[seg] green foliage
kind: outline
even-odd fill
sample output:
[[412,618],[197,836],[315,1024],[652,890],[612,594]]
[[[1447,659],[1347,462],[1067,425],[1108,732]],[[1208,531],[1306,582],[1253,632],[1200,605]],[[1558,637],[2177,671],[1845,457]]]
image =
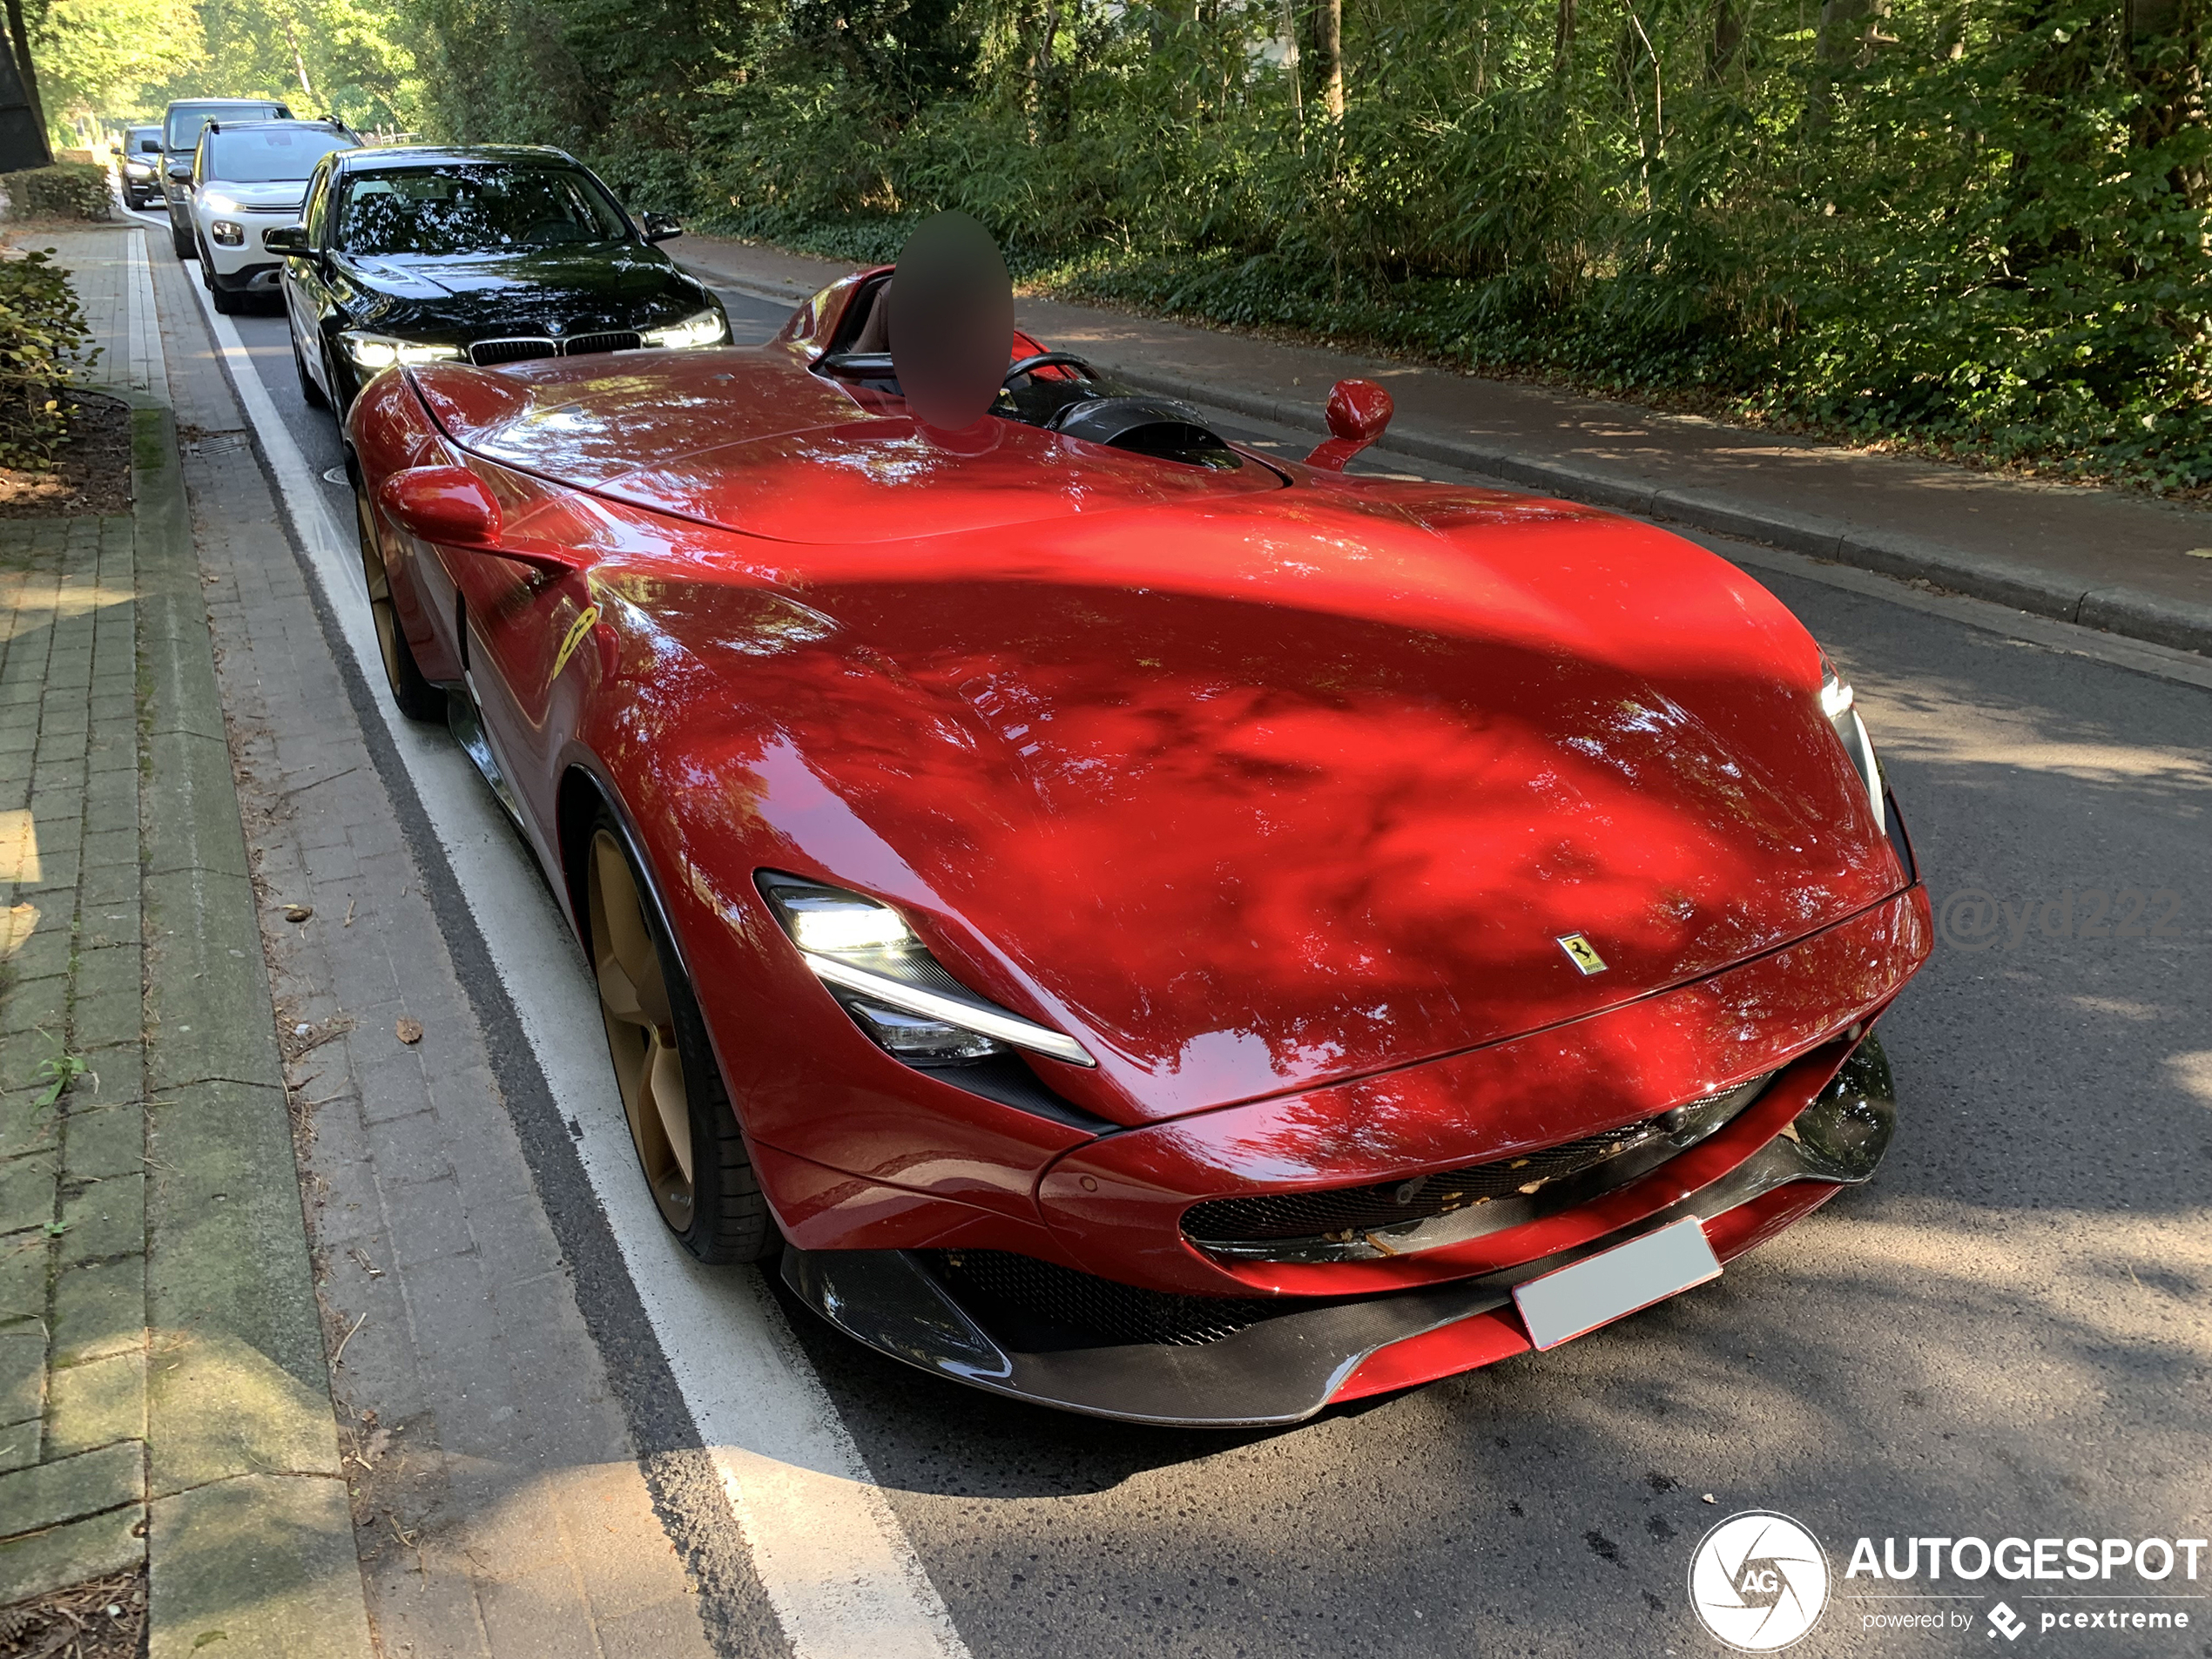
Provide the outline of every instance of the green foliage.
[[[51,264],[49,251],[31,251],[17,259],[0,261],[0,465],[30,469],[44,468],[66,434],[68,407],[64,392],[71,373],[70,362],[91,334],[66,273]],[[10,175],[10,184],[25,175]]]
[[55,165],[0,176],[0,185],[7,191],[10,216],[18,219],[71,219],[101,221],[110,218],[111,198],[105,169],[90,163],[62,162]]

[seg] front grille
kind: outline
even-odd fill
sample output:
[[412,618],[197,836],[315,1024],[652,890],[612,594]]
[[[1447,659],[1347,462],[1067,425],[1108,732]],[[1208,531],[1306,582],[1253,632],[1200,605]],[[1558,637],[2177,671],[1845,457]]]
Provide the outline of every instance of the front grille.
[[556,356],[560,349],[557,342],[549,338],[525,338],[492,340],[477,341],[469,347],[470,360],[475,366],[484,367],[515,361]]
[[1122,1284],[1013,1252],[971,1250],[921,1252],[936,1274],[995,1338],[1018,1352],[1046,1352],[1073,1347],[1121,1345],[1198,1345],[1221,1339],[1264,1320],[1315,1305],[1312,1298],[1213,1298],[1157,1291]]
[[566,341],[565,354],[574,356],[641,348],[642,336],[635,331],[613,331],[575,337]]
[[[1587,1172],[1629,1152],[1642,1150],[1669,1155],[1716,1130],[1758,1094],[1765,1076],[1629,1125],[1504,1159],[1385,1183],[1316,1191],[1258,1195],[1201,1202],[1184,1212],[1183,1231],[1201,1247],[1272,1240],[1348,1242],[1369,1233],[1435,1218],[1497,1200],[1534,1196],[1544,1187]],[[1622,1168],[1640,1172],[1652,1167],[1648,1157]]]

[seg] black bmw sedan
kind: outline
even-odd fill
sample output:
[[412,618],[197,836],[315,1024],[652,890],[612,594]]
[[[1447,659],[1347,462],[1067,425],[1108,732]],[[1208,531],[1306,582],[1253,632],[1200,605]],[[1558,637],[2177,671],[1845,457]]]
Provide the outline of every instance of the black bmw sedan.
[[483,367],[544,356],[717,345],[728,339],[726,318],[716,297],[656,246],[681,228],[657,213],[635,225],[594,174],[560,150],[532,147],[408,147],[365,148],[330,155],[310,179],[301,226],[267,233],[266,246],[287,255],[282,284],[302,391],[309,401],[343,412],[368,378],[396,362],[469,361]]

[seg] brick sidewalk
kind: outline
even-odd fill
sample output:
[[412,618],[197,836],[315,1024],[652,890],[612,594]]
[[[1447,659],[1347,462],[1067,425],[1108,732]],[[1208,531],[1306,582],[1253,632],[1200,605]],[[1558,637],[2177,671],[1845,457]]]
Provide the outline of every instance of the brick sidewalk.
[[290,1143],[289,1122],[198,570],[188,529],[146,262],[135,229],[51,236],[75,280],[119,394],[136,401],[132,514],[98,519],[0,521],[0,1603],[148,1564],[149,1654],[366,1656],[368,1643]]

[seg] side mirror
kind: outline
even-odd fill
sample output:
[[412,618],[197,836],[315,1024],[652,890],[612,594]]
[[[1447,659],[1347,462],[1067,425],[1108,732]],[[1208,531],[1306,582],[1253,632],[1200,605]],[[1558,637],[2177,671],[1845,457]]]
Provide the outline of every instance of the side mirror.
[[1351,459],[1384,435],[1395,408],[1389,394],[1380,386],[1363,380],[1347,379],[1335,383],[1326,408],[1326,421],[1332,437],[1318,446],[1307,456],[1305,464],[1331,471],[1341,471]]
[[192,165],[188,162],[171,164],[165,170],[166,177],[170,182],[177,184],[189,184],[192,177]]
[[520,563],[543,572],[563,573],[581,568],[586,561],[570,551],[542,544],[502,545],[501,509],[489,488],[467,468],[435,466],[408,469],[388,476],[377,493],[384,513],[415,539],[456,550],[486,553]]
[[642,215],[644,239],[651,245],[684,234],[682,225],[671,215],[649,211]]
[[272,253],[286,255],[307,256],[311,251],[305,226],[296,226],[270,228],[263,233],[262,240],[265,249]]

